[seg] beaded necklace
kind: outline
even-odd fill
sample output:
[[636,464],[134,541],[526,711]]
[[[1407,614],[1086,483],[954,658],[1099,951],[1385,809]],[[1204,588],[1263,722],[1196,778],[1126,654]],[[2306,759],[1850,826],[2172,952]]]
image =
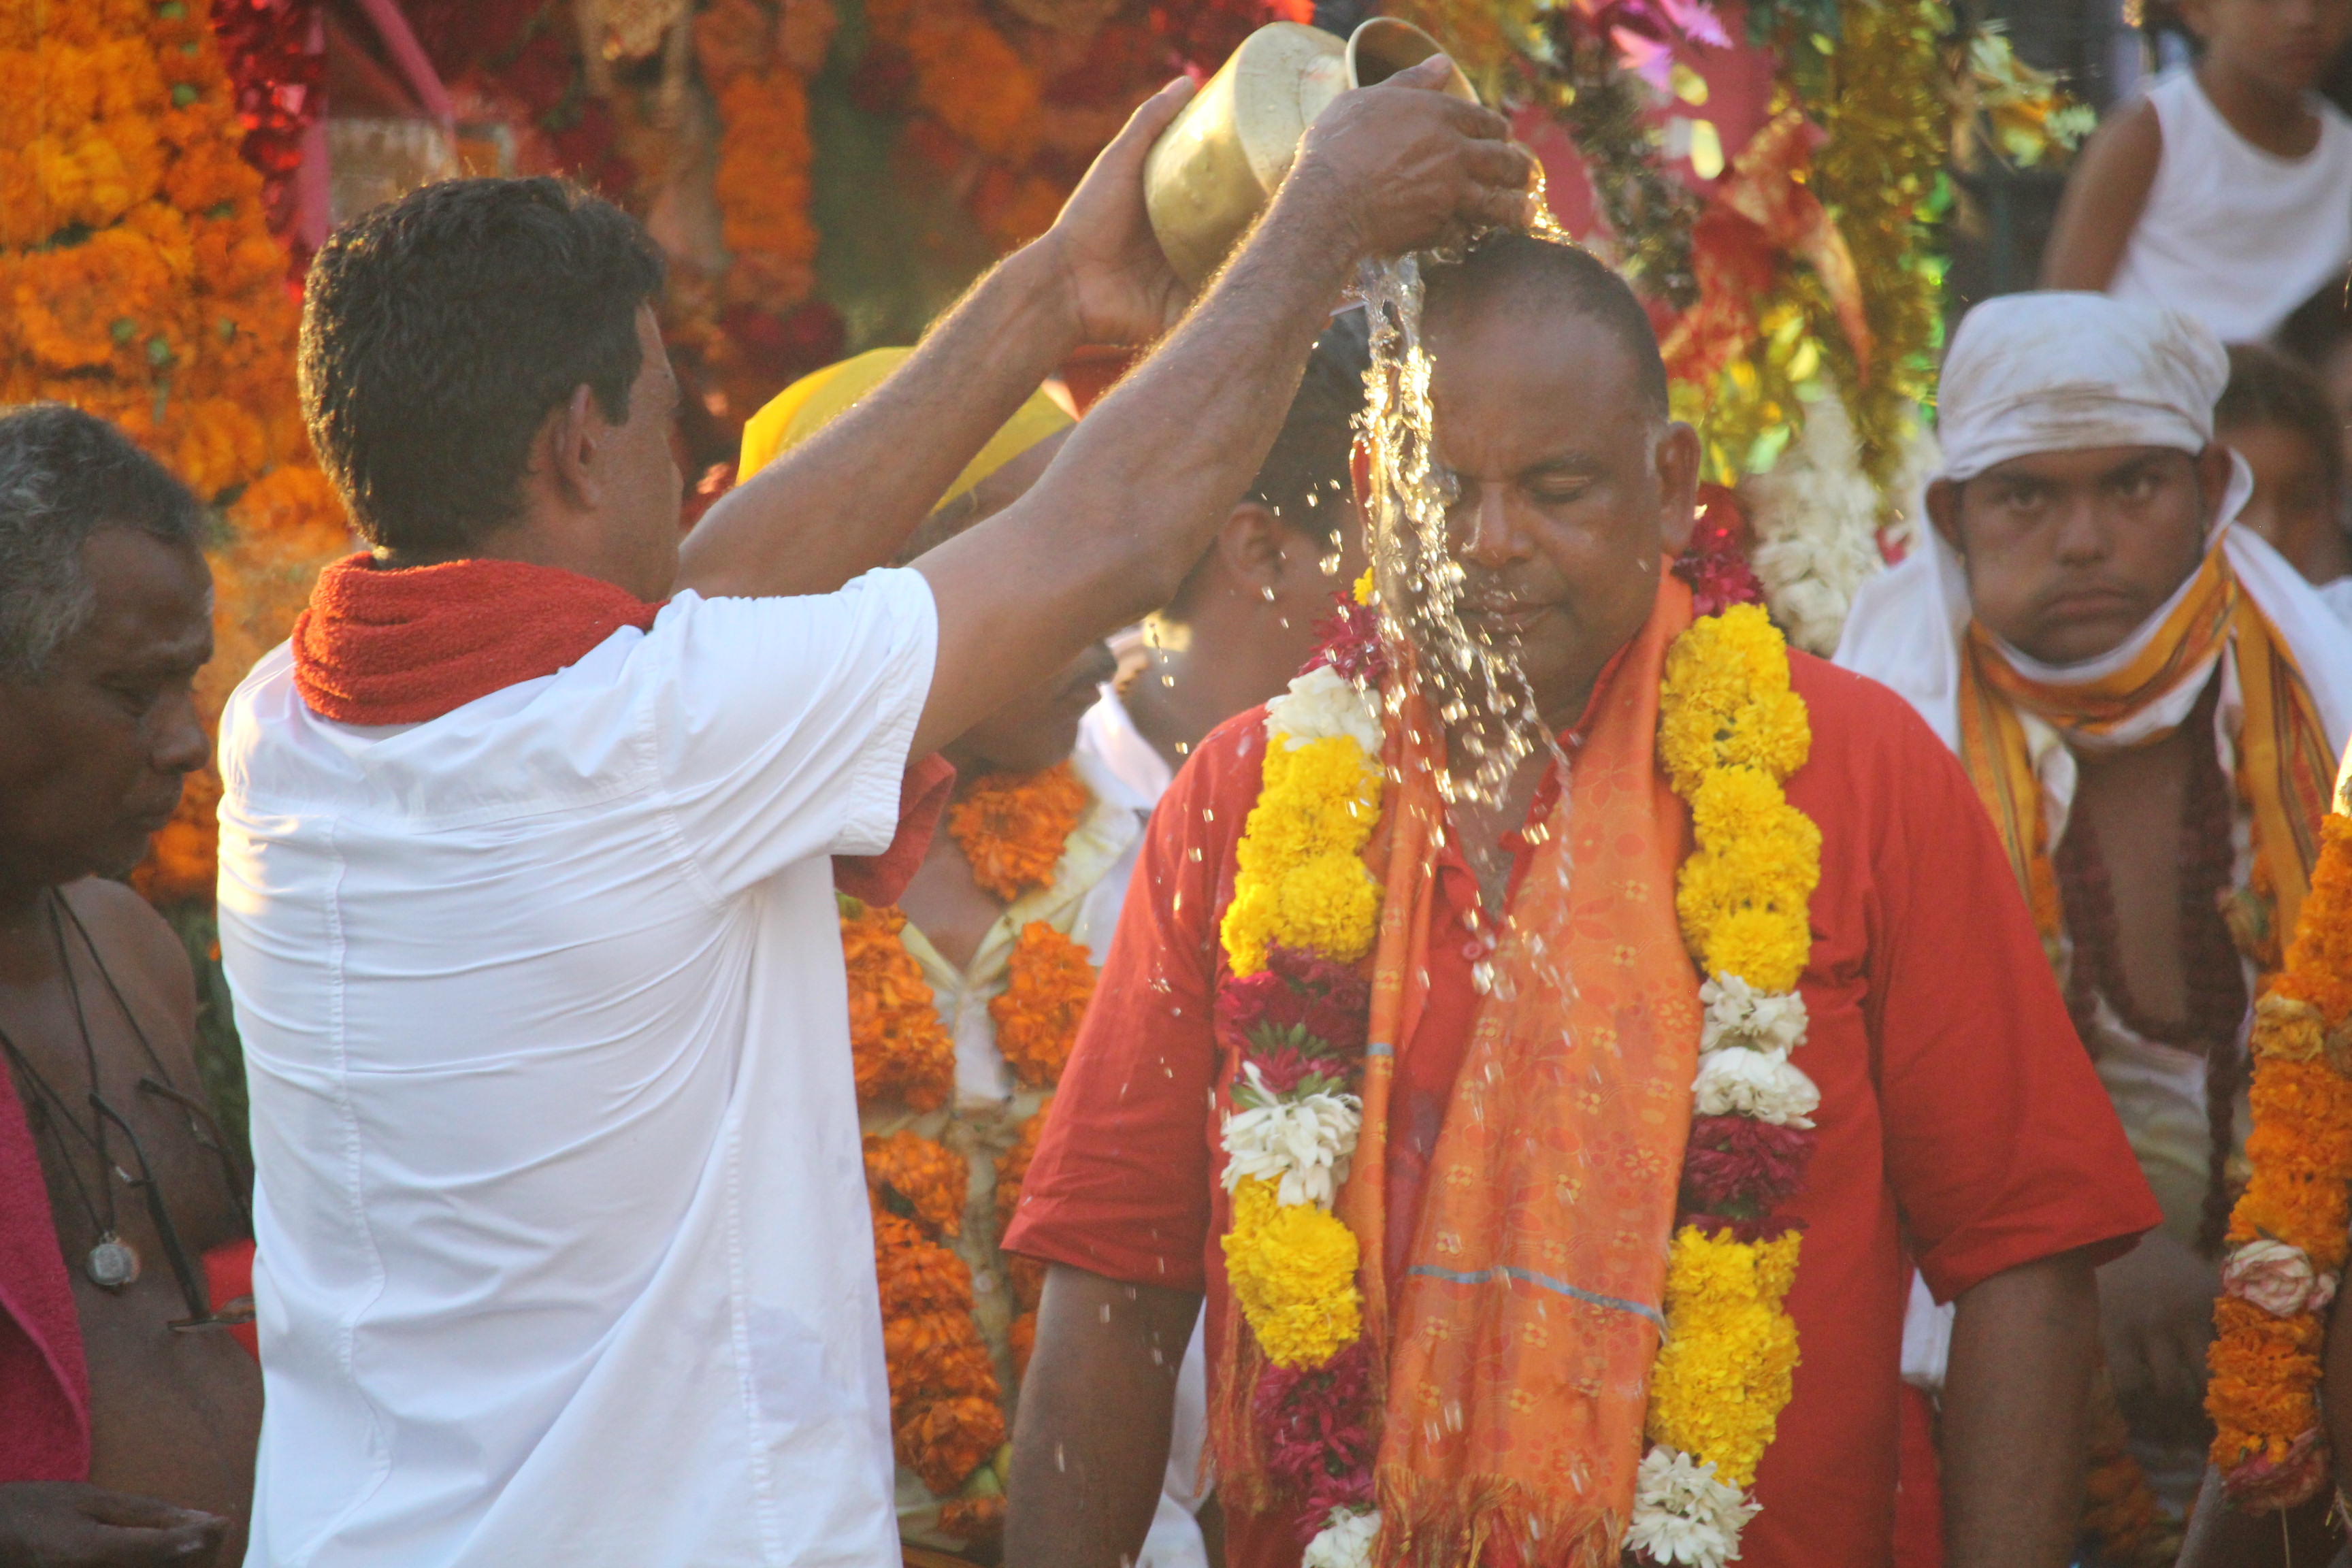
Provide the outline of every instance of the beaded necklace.
[[2241,955],[2221,910],[2232,884],[2234,811],[2231,785],[2209,743],[2220,686],[2218,670],[2183,725],[2192,742],[2180,824],[2179,924],[2186,1006],[2179,1021],[2156,1018],[2137,1004],[2124,971],[2111,878],[2088,813],[2077,809],[2054,856],[2074,954],[2066,997],[2079,1034],[2089,1043],[2098,1001],[2104,998],[2126,1028],[2145,1038],[2204,1057],[2210,1139],[2209,1183],[2200,1226],[2199,1250],[2217,1256],[2229,1215],[2228,1163],[2234,1142],[2234,1105],[2243,1070],[2237,1043],[2249,1003]]

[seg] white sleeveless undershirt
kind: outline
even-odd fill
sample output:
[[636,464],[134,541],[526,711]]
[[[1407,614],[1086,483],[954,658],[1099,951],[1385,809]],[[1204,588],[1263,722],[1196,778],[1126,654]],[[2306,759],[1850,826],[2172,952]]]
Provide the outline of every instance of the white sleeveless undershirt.
[[2108,289],[2117,299],[2176,308],[2200,320],[2224,342],[2264,342],[2297,306],[2352,264],[2352,121],[2316,95],[2308,100],[2322,126],[2314,152],[2295,160],[2278,157],[2249,143],[2228,124],[2187,68],[2160,78],[2146,94],[2161,128],[2162,155],[2146,205]]

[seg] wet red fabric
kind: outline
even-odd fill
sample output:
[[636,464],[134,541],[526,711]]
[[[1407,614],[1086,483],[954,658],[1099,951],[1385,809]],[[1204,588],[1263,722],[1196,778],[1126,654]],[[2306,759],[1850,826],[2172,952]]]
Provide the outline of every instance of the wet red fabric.
[[[1743,1541],[1742,1568],[1884,1568],[1894,1561],[1901,1326],[1912,1259],[1944,1300],[2006,1268],[2081,1247],[2111,1257],[2160,1218],[2073,1027],[2002,851],[1960,766],[1905,703],[1879,685],[1799,654],[1791,673],[1813,716],[1812,760],[1788,782],[1788,797],[1823,829],[1822,879],[1812,904],[1815,948],[1801,984],[1812,1021],[1798,1060],[1822,1089],[1819,1142],[1805,1190],[1782,1210],[1808,1226],[1797,1282],[1788,1300],[1802,1346],[1794,1394],[1756,1483],[1763,1510]],[[1213,1344],[1227,1310],[1218,1238],[1228,1224],[1213,1093],[1220,1068],[1211,1008],[1224,965],[1215,924],[1233,889],[1234,844],[1260,784],[1262,710],[1223,725],[1197,751],[1156,812],[1098,986],[1026,1183],[1005,1248],[1122,1280],[1207,1292]],[[1430,1003],[1400,1053],[1400,1080],[1441,1079],[1475,1003],[1468,946],[1432,941]],[[1229,1560],[1240,1568],[1296,1564],[1299,1549],[1289,1520],[1228,1513]],[[1433,927],[1470,907],[1475,886],[1460,870],[1441,875]]]

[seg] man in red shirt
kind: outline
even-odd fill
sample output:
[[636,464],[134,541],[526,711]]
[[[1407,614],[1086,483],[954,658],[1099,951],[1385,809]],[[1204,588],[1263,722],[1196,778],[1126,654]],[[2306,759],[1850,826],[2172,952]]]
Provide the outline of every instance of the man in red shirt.
[[[1423,1341],[1458,1332],[1489,1351],[1465,1385],[1538,1353],[1479,1337],[1505,1312],[1526,1342],[1590,1339],[1591,1384],[1552,1382],[1559,1420],[1519,1388],[1496,1401],[1440,1388],[1427,1421],[1398,1419],[1415,1378],[1390,1342],[1376,1469],[1384,1539],[1334,1558],[1326,1529],[1310,1564],[1411,1553],[1432,1563],[1613,1564],[1638,1453],[1571,1455],[1540,1483],[1465,1477],[1446,1521],[1403,1541],[1392,1510],[1427,1492],[1412,1468],[1464,1411],[1503,1473],[1623,1392],[1604,1340],[1642,1335],[1633,1407],[1669,1301],[1602,1292],[1604,1254],[1634,1259],[1610,1278],[1663,1275],[1667,1230],[1577,1236],[1597,1196],[1563,1180],[1567,1233],[1549,1243],[1563,1269],[1410,1266],[1466,1168],[1443,1157],[1465,1114],[1489,1119],[1555,1090],[1543,1081],[1478,1083],[1494,967],[1517,916],[1549,910],[1559,949],[1607,953],[1627,973],[1672,960],[1695,993],[1700,977],[1673,947],[1671,921],[1639,912],[1663,894],[1610,871],[1640,835],[1589,842],[1617,796],[1637,790],[1687,855],[1689,822],[1652,757],[1662,647],[1692,618],[1691,591],[1660,573],[1663,540],[1688,529],[1698,460],[1693,432],[1669,421],[1654,339],[1630,290],[1585,254],[1519,237],[1482,242],[1461,266],[1432,268],[1423,330],[1435,367],[1436,455],[1457,487],[1449,516],[1467,633],[1516,657],[1542,721],[1577,761],[1565,785],[1542,751],[1520,766],[1493,807],[1465,795],[1441,814],[1409,984],[1419,986],[1384,1067],[1386,1247],[1365,1247],[1365,1322],[1419,1310]],[[1790,678],[1811,719],[1811,757],[1786,777],[1786,797],[1822,834],[1809,955],[1797,985],[1808,1020],[1800,1060],[1819,1093],[1810,1170],[1768,1219],[1802,1227],[1801,1258],[1786,1298],[1801,1359],[1748,1496],[1762,1510],[1735,1539],[1743,1565],[1856,1568],[1892,1561],[1900,1331],[1910,1267],[1958,1309],[1943,1419],[1947,1541],[1953,1568],[2065,1563],[2081,1483],[2081,1408],[2097,1349],[2094,1269],[2159,1217],[2073,1031],[2025,908],[1964,773],[1898,697],[1794,652]],[[1241,1049],[1215,1023],[1231,962],[1218,928],[1236,884],[1235,849],[1263,784],[1265,717],[1253,710],[1204,742],[1158,809],[1098,989],[1004,1246],[1052,1265],[1017,1431],[1007,1556],[1029,1568],[1111,1568],[1140,1541],[1161,1468],[1170,1378],[1203,1294],[1212,1347],[1233,1343],[1223,1240],[1234,1222],[1221,1146]],[[1229,1559],[1245,1568],[1297,1563],[1315,1526],[1294,1490],[1228,1487]],[[1696,1006],[1643,1008],[1632,1001],[1613,1016],[1628,1031],[1582,1047],[1601,1079],[1668,1035],[1698,1033]],[[1620,1116],[1636,1168],[1691,1117],[1685,1067],[1679,1110],[1591,1096],[1587,1133]],[[1518,1233],[1562,1224],[1536,1194],[1516,1193],[1488,1244],[1506,1260]],[[1525,875],[1548,862],[1534,824],[1566,824],[1581,880]],[[1212,1357],[1211,1418],[1266,1401]],[[1418,755],[1391,737],[1389,790],[1409,798]],[[1639,770],[1622,765],[1625,712],[1641,714]],[[1447,729],[1457,764],[1465,731],[1495,722],[1473,706]],[[1627,988],[1596,967],[1579,970],[1579,994]],[[1572,1536],[1534,1528],[1560,1518],[1582,1521]],[[1591,1161],[1593,1190],[1619,1179]]]

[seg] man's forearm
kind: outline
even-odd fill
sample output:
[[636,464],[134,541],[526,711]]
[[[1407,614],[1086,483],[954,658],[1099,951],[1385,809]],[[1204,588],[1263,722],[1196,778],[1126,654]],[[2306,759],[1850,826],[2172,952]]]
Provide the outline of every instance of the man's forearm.
[[1942,1444],[1948,1563],[1954,1568],[2061,1568],[2071,1559],[2080,1511],[2089,1383],[2099,1354],[2097,1291],[2093,1268],[2080,1253],[2071,1253],[2021,1266],[1984,1280],[1958,1298],[1943,1408]]
[[887,563],[967,463],[1077,343],[1077,324],[1059,266],[1040,240],[996,267],[929,331],[908,363],[847,414],[740,485],[713,506],[682,545],[678,585],[709,595],[781,595],[831,591],[864,571]]
[[1174,1385],[1200,1303],[1199,1295],[1124,1284],[1057,1265],[1049,1271],[1040,1311],[1034,1352],[1023,1386],[1013,1461],[1004,1559],[1024,1568],[1119,1568],[1135,1561],[1154,1513],[1168,1458]]

